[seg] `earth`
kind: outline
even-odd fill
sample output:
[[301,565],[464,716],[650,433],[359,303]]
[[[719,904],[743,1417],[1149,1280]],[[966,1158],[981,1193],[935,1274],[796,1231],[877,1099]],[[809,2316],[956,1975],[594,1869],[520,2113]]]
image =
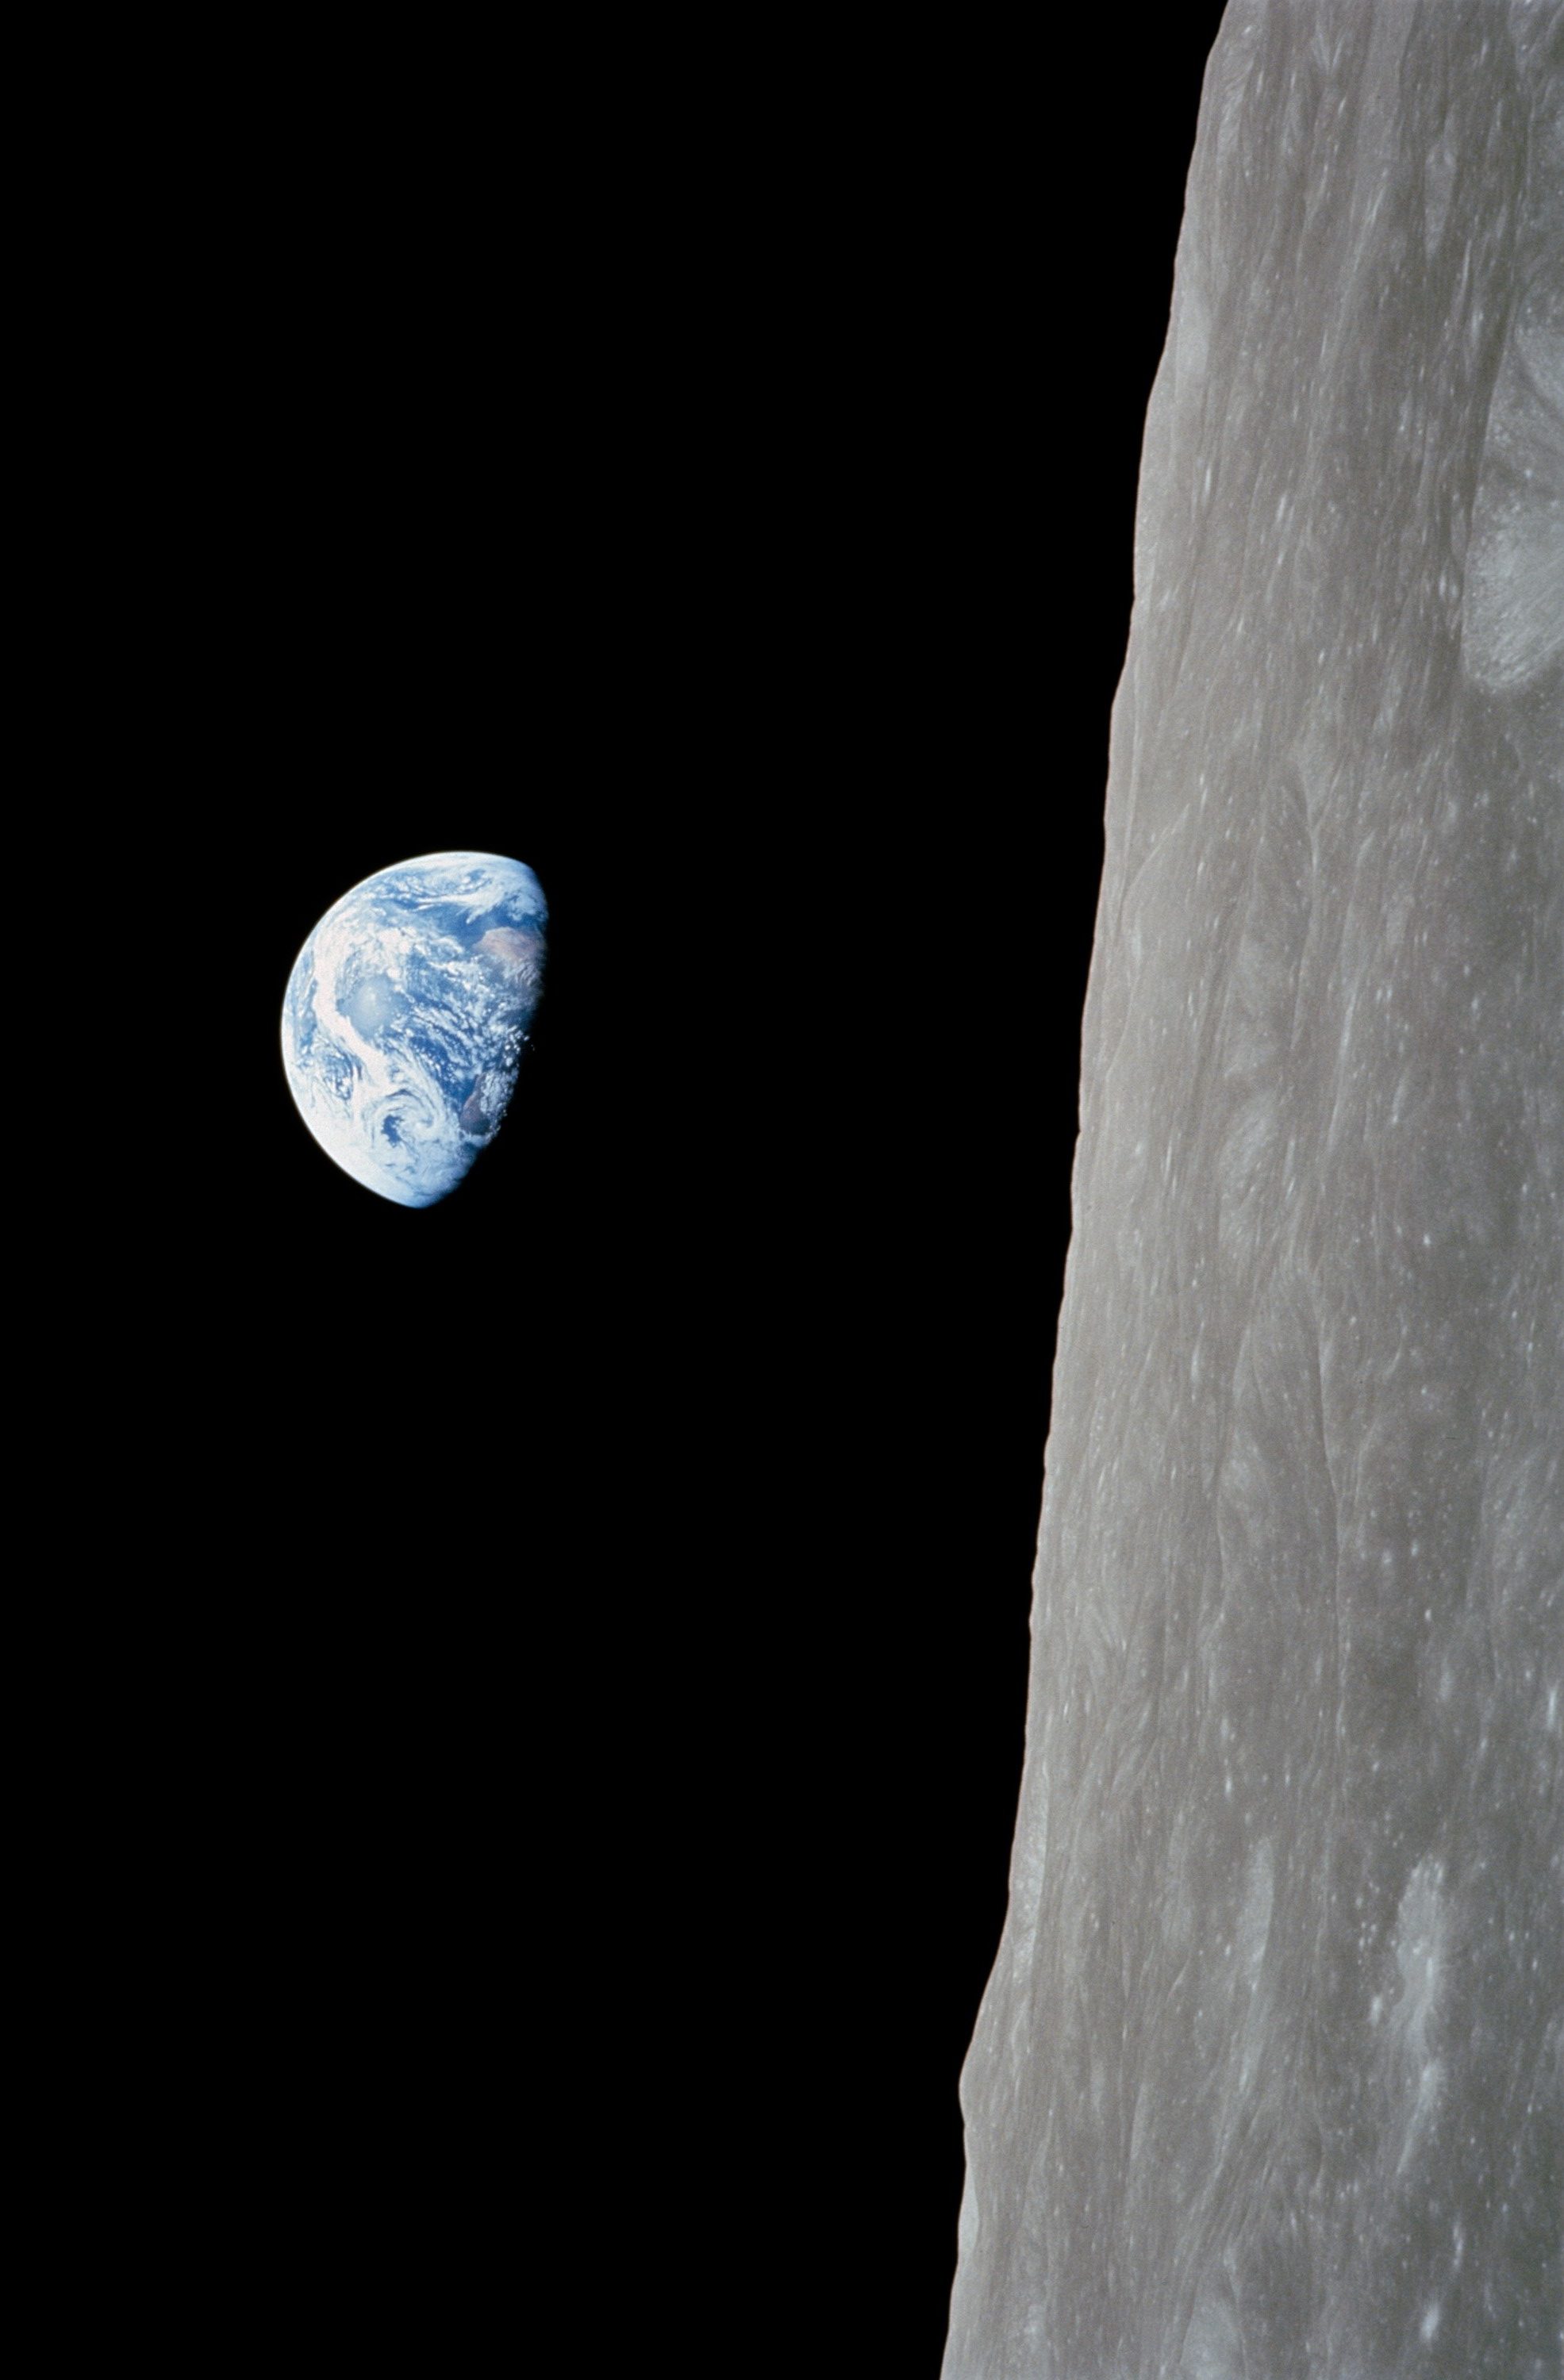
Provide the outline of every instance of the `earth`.
[[406,1207],[428,1207],[453,1191],[500,1128],[542,988],[547,910],[539,880],[524,863],[493,855],[458,852],[424,856],[381,870],[353,887],[323,916],[294,963],[283,1005],[282,1045],[288,1085],[307,1127],[328,1155],[363,1186]]

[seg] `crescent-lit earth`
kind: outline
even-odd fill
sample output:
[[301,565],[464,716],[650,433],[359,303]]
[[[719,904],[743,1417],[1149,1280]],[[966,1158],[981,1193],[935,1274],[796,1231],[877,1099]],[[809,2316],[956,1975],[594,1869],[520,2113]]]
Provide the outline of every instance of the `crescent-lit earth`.
[[541,884],[525,863],[489,854],[453,852],[409,860],[363,879],[327,910],[298,954],[282,1007],[282,1047],[288,1087],[308,1129],[326,1154],[363,1186],[403,1206],[426,1207],[448,1196],[497,1132],[510,1098],[542,988],[547,910]]

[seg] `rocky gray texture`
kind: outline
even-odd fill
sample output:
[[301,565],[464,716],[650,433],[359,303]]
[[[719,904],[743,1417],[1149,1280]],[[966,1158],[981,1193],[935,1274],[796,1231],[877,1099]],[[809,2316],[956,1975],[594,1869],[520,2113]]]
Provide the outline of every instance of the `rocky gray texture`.
[[1165,355],[1146,420],[1130,647],[1114,717],[1106,868],[1082,1040],[1081,1123],[1036,1578],[1028,1745],[1007,1925],[962,2082],[970,2161],[946,2378],[1365,2380],[1407,2374],[1556,2380],[1564,2359],[1564,8],[1540,0],[1233,0],[1207,68]]

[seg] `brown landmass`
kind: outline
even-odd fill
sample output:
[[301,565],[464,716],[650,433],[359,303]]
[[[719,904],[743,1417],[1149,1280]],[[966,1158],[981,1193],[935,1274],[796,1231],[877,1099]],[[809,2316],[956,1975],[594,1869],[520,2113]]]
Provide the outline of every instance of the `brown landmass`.
[[495,928],[487,930],[480,939],[476,949],[506,967],[532,971],[537,967],[541,954],[541,940],[537,935],[524,929],[509,928]]

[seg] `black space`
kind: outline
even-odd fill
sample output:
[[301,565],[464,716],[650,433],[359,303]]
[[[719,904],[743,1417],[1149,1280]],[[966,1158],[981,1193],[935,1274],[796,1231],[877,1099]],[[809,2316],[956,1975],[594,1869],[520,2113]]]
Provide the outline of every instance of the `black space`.
[[[1112,699],[1128,627],[1134,483],[1214,6],[1078,25],[1045,49],[877,54],[643,50],[275,59],[205,124],[136,315],[131,370],[173,337],[189,358],[142,519],[181,587],[177,636],[126,706],[208,894],[185,959],[199,982],[189,1170],[151,1249],[127,1246],[168,1399],[130,1418],[161,1573],[136,1649],[171,1682],[142,1768],[167,1781],[140,1937],[171,1965],[175,2062],[201,2070],[185,2140],[192,2169],[249,2178],[202,2212],[206,2262],[263,2329],[319,2289],[335,2339],[388,2325],[465,2370],[496,2322],[524,2354],[545,2321],[580,2337],[551,2370],[630,2374],[659,2349],[682,2371],[936,2374],[963,2173],[956,2082],[999,1932],[1022,1742],[1030,1601]],[[548,985],[505,1131],[453,1199],[409,1214],[333,1169],[294,1115],[278,1055],[279,1002],[297,948],[340,892],[394,859],[462,846],[525,858],[552,905]]]

